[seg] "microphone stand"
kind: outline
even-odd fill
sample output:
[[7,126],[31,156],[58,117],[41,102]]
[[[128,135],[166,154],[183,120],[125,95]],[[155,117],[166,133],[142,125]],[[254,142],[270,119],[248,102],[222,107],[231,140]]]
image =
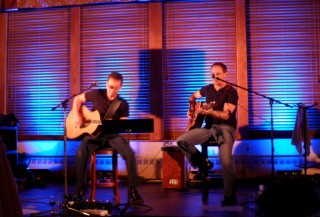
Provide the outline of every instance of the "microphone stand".
[[67,142],[66,129],[66,123],[67,113],[66,115],[67,104],[71,99],[78,95],[91,89],[92,87],[97,86],[97,83],[95,82],[89,86],[86,90],[73,95],[66,99],[56,106],[51,109],[53,111],[60,107],[63,108],[64,126],[64,137],[63,135],[64,141],[64,190],[65,196],[67,193],[67,156],[67,147],[66,140]]
[[290,107],[292,108],[293,106],[286,103],[284,103],[278,100],[273,99],[275,98],[267,97],[267,96],[254,91],[251,89],[246,88],[239,86],[235,84],[219,78],[216,77],[214,78],[218,80],[224,82],[228,84],[239,88],[255,94],[269,100],[270,107],[271,121],[270,120],[271,125],[271,129],[270,133],[271,139],[271,156],[272,172],[271,170],[272,181],[274,181],[274,130],[273,111],[273,103],[275,102],[279,104],[282,104],[288,107]]
[[[56,106],[51,109],[53,111],[60,107],[63,108],[64,126],[64,137],[63,135],[64,141],[64,202],[62,203],[67,203],[68,201],[66,200],[70,199],[70,198],[67,192],[67,187],[68,183],[67,178],[67,145],[66,126],[66,122],[67,114],[66,116],[67,103],[73,98],[78,95],[79,95],[84,92],[89,90],[93,87],[97,86],[97,83],[95,82],[89,86],[86,90],[73,95],[68,98],[64,100]],[[44,211],[36,213],[32,213],[31,216],[35,216],[44,214],[45,213],[50,212],[50,214],[53,210],[57,210],[61,208],[59,207],[46,211]]]
[[[66,99],[56,106],[51,109],[53,111],[60,107],[64,108],[63,109],[64,125],[64,198],[66,198],[67,192],[67,161],[66,163],[67,156],[66,151],[67,153],[66,142],[66,128],[65,130],[66,122],[66,116],[67,102],[75,96],[77,95],[74,95]],[[35,213],[31,213],[30,217],[31,216],[36,216],[48,213],[53,214],[51,213],[55,210],[59,210],[60,208],[61,207],[56,207],[58,208],[55,208],[48,210]]]

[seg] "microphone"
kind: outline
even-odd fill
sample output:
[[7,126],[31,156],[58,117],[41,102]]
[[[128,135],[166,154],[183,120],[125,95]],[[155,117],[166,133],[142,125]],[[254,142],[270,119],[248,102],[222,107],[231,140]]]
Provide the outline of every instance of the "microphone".
[[214,79],[218,80],[223,81],[223,80],[217,77],[213,74],[211,74],[212,79]]
[[228,83],[227,81],[217,77],[215,77],[215,79],[220,81]]
[[99,85],[97,84],[99,83],[96,82],[92,83],[90,87],[87,89],[91,89],[93,87],[97,87]]

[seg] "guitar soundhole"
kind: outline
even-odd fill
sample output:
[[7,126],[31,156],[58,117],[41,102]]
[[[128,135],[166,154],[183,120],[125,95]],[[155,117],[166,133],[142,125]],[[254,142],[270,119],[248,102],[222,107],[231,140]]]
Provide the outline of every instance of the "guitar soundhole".
[[91,120],[87,120],[84,122],[83,123],[81,126],[81,128],[84,128],[88,126],[91,122]]

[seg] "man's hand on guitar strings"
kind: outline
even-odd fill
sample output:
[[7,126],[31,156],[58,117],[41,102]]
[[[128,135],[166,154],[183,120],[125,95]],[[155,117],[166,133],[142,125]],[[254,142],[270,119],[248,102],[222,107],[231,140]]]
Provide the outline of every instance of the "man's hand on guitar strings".
[[82,126],[83,122],[82,117],[79,115],[75,115],[74,118],[74,123],[75,123],[74,127],[76,128],[80,128]]
[[206,109],[202,107],[200,107],[198,111],[198,113],[205,115],[209,115],[208,114],[210,110],[211,109]]

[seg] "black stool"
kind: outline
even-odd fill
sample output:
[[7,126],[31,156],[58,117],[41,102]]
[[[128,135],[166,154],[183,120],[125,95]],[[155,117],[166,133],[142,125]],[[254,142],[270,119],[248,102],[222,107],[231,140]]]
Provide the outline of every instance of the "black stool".
[[210,139],[204,143],[201,144],[202,150],[203,162],[204,160],[203,164],[202,169],[203,167],[202,176],[202,201],[207,201],[209,192],[208,175],[207,164],[206,160],[208,159],[208,147],[211,146],[218,146],[218,144],[214,141]]

